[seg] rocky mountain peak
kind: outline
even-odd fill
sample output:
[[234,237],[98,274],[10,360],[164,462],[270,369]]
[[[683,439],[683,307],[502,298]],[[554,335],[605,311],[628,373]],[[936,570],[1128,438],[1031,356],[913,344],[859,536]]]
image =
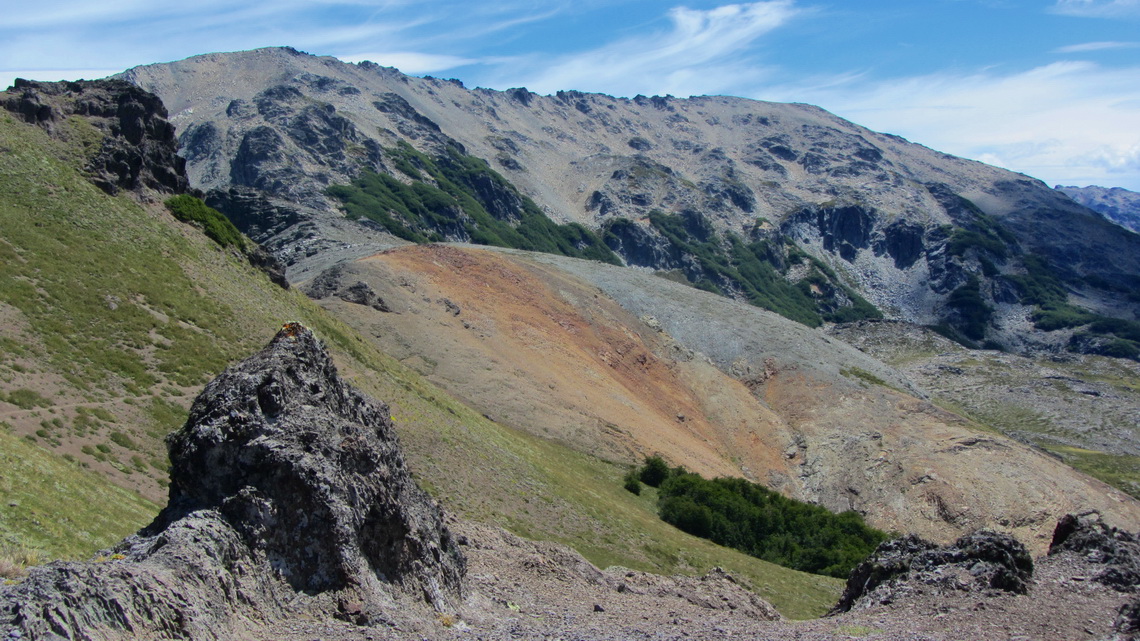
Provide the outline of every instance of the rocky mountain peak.
[[429,604],[442,611],[461,601],[465,562],[437,504],[414,483],[405,464],[386,405],[370,400],[340,379],[333,361],[311,330],[297,323],[287,323],[264,350],[226,370],[196,398],[186,425],[168,440],[172,468],[169,504],[152,524],[104,555],[105,563],[55,563],[37,570],[0,602],[0,621],[15,624],[32,633],[73,634],[98,629],[153,633],[226,636],[240,627],[245,617],[271,619],[310,611],[364,622],[399,600]]

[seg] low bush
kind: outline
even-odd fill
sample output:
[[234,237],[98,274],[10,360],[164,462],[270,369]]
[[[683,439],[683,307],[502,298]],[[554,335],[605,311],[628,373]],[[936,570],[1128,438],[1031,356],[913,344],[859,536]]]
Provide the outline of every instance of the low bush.
[[207,236],[223,247],[233,247],[244,252],[246,248],[246,241],[240,232],[225,215],[206,205],[202,200],[186,194],[173,196],[165,202],[167,209],[180,221],[196,224],[201,227]]

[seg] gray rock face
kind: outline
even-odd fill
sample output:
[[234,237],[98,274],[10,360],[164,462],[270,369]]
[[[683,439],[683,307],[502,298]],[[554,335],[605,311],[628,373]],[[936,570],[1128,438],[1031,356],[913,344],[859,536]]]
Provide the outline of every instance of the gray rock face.
[[366,398],[339,378],[332,360],[310,330],[294,323],[287,324],[266,349],[223,372],[195,401],[187,424],[168,441],[172,463],[169,504],[152,524],[107,553],[111,560],[103,563],[54,563],[37,570],[0,597],[0,623],[43,638],[115,638],[132,636],[224,638],[251,620],[271,620],[300,613],[334,615],[366,623],[400,600],[427,603],[441,610],[459,604],[466,563],[436,504],[412,480],[399,449],[386,406]]
[[1026,593],[1033,571],[1032,558],[1024,545],[1009,535],[985,531],[980,531],[960,538],[950,546],[941,547],[912,535],[882,543],[872,556],[853,570],[843,594],[832,612],[837,613],[891,603],[913,593],[927,591],[975,591],[998,590],[1022,594]]

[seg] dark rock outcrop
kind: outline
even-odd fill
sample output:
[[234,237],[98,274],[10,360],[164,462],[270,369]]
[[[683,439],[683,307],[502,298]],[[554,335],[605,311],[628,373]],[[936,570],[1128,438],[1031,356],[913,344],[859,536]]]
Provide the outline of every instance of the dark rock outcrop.
[[1140,591],[1140,538],[1135,534],[1107,525],[1096,511],[1078,515],[1070,514],[1062,517],[1055,529],[1049,550],[1050,555],[1068,553],[1079,555],[1089,562],[1102,568],[1091,578],[1120,591]]
[[178,156],[174,127],[169,123],[167,110],[157,96],[122,80],[39,82],[17,79],[3,105],[8,111],[18,114],[27,122],[41,126],[55,135],[66,136],[63,124],[69,117],[80,116],[104,134],[98,148],[88,159],[86,170],[92,182],[108,193],[146,188],[165,193],[185,193],[189,188],[184,159]]
[[368,306],[382,312],[393,312],[392,308],[366,283],[362,281],[357,281],[349,285],[344,284],[347,275],[343,265],[338,265],[324,271],[310,281],[303,290],[311,299],[320,300],[334,295],[346,302]]
[[891,603],[913,593],[944,591],[977,591],[998,590],[1022,594],[1026,593],[1033,571],[1032,558],[1024,545],[1009,535],[986,531],[980,531],[960,538],[949,546],[941,547],[913,535],[885,542],[878,547],[871,557],[853,570],[844,592],[832,613],[837,613]]
[[105,562],[48,564],[0,596],[0,629],[16,629],[33,638],[228,638],[250,626],[297,615],[338,616],[362,623],[384,620],[383,610],[427,602],[439,610],[456,606],[461,598],[465,561],[437,506],[412,480],[399,449],[386,406],[368,399],[339,379],[333,362],[311,330],[289,322],[265,350],[226,370],[196,398],[186,425],[168,441],[172,463],[169,504],[151,525],[102,555]]

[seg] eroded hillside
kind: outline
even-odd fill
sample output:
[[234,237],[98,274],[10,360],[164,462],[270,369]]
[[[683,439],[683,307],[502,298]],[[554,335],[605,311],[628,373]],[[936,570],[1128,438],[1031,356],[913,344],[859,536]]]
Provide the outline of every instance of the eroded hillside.
[[305,286],[324,306],[386,351],[499,422],[626,465],[653,453],[704,474],[744,476],[836,511],[857,509],[876,527],[948,540],[982,527],[1007,529],[1041,551],[1059,515],[1087,506],[1128,524],[1140,520],[1140,505],[1125,494],[1075,472],[1057,460],[930,404],[911,380],[854,348],[779,316],[646,273],[543,255],[437,246],[393,249],[331,270]]

